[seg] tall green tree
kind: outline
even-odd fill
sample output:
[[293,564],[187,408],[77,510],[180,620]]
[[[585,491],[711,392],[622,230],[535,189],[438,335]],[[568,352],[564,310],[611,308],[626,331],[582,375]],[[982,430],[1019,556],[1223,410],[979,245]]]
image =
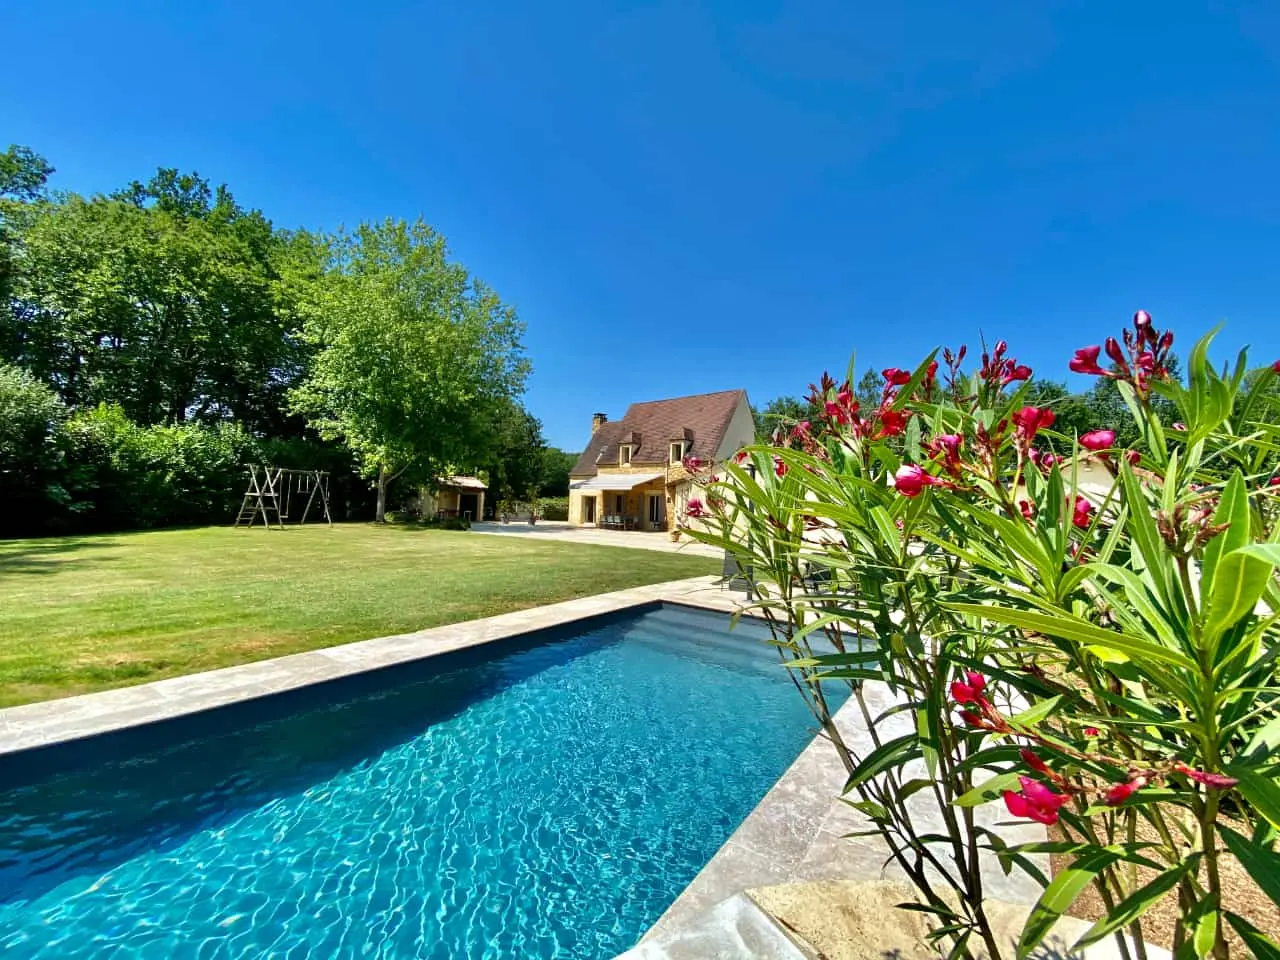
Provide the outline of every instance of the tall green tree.
[[496,501],[512,498],[525,498],[538,495],[543,479],[545,443],[540,421],[518,403],[513,400],[496,403],[490,429],[475,439],[478,451],[488,444],[487,454],[481,454],[480,469],[488,474],[490,490]]
[[[13,144],[0,157],[0,319],[4,316],[12,295],[14,270],[13,246],[16,238],[11,223],[15,215],[23,210],[22,204],[29,204],[42,197],[47,179],[54,171],[48,161],[27,147]],[[0,352],[0,360],[6,355]]]
[[788,428],[800,421],[814,418],[814,411],[807,402],[794,396],[784,395],[768,401],[763,408],[753,408],[756,436],[761,442],[767,442],[778,428]]
[[878,406],[882,398],[885,381],[883,374],[869,367],[863,373],[854,387],[854,394],[863,410],[873,409]]
[[292,336],[276,263],[285,245],[259,211],[244,211],[224,187],[212,192],[204,179],[163,169],[146,185],[137,184],[112,198],[65,195],[54,200],[11,204],[5,209],[16,238],[11,245],[13,272],[9,309],[0,315],[0,357],[20,364],[56,390],[70,407],[89,407],[104,402],[117,402],[137,424],[234,419],[263,434],[278,428],[284,391],[298,372],[300,343]]
[[542,480],[539,495],[543,497],[565,497],[569,494],[570,473],[580,454],[568,452],[554,447],[548,447],[543,450]]
[[25,146],[11,144],[5,152],[0,154],[0,196],[25,201],[35,200],[42,195],[49,176],[55,172],[53,166],[42,156]]
[[291,393],[292,405],[325,437],[343,439],[377,488],[376,520],[385,520],[387,484],[398,475],[415,470],[427,478],[453,464],[475,462],[474,450],[488,448],[495,413],[521,393],[529,368],[521,341],[523,330],[514,310],[451,258],[444,237],[420,220],[414,223],[388,220],[337,235],[328,247],[328,270],[302,298],[303,338],[315,351],[305,378]]

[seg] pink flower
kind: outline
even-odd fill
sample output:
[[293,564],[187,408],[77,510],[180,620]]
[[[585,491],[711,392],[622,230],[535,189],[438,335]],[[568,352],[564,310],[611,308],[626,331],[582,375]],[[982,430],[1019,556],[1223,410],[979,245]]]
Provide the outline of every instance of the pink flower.
[[1046,825],[1054,823],[1059,819],[1059,810],[1067,801],[1069,797],[1058,793],[1041,783],[1026,777],[1019,777],[1022,792],[1005,791],[1003,795],[1007,809],[1014,816],[1025,817]]
[[1131,796],[1144,786],[1147,782],[1145,777],[1139,777],[1132,780],[1114,786],[1107,791],[1104,802],[1109,806],[1117,806],[1123,803]]
[[741,464],[747,459],[748,453],[746,450],[739,450],[734,457],[735,462]]
[[1014,365],[1008,371],[1003,378],[1002,382],[1005,386],[1014,381],[1024,381],[1030,379],[1033,372],[1030,367],[1023,365]]
[[1068,366],[1072,372],[1091,375],[1105,375],[1106,371],[1098,364],[1098,358],[1102,348],[1097,345],[1077,349]]
[[1213,789],[1229,789],[1237,785],[1239,781],[1234,778],[1221,774],[1194,769],[1183,763],[1173,765],[1178,772],[1182,773],[1192,780]]
[[1088,432],[1079,438],[1080,445],[1091,451],[1098,451],[1112,448],[1115,443],[1115,431],[1102,429]]
[[1272,368],[1276,373],[1280,373],[1280,360],[1277,360],[1272,364]]
[[1090,737],[1098,737],[1100,733],[1099,729],[1095,727],[1089,726],[1084,729],[1085,736]]
[[1018,506],[1022,514],[1027,521],[1033,520],[1035,511],[1032,503],[1025,499],[1018,500]]
[[691,455],[683,459],[683,466],[690,471],[698,471],[703,465],[703,461],[697,456]]
[[808,438],[811,430],[811,425],[808,419],[797,423],[792,430],[792,438],[803,440]]
[[833,401],[825,401],[825,411],[828,417],[842,424],[848,423],[848,416],[844,408],[839,404]]
[[851,391],[847,389],[841,389],[837,395],[837,401],[840,405],[853,411],[857,410],[859,406]]
[[910,372],[899,368],[887,368],[881,372],[888,384],[894,386],[901,386],[907,384],[911,378]]
[[1125,355],[1118,341],[1113,337],[1108,337],[1104,342],[1105,349],[1108,356],[1112,361],[1126,370],[1129,368],[1125,358]]
[[1019,750],[1022,760],[1032,769],[1041,773],[1048,773],[1048,767],[1044,760],[1028,748],[1024,747]]
[[877,434],[877,439],[899,435],[905,430],[906,425],[909,414],[895,410],[884,410],[880,413],[881,427]]
[[1174,422],[1170,425],[1172,430],[1181,432],[1185,432],[1187,428],[1185,424],[1181,422]]
[[1152,326],[1152,318],[1148,312],[1141,309],[1135,312],[1133,320],[1135,328],[1141,333]]
[[981,717],[972,711],[960,711],[961,718],[966,725],[970,727],[983,727],[984,723]]
[[972,703],[982,704],[986,702],[982,695],[986,685],[986,678],[975,671],[966,671],[966,682],[956,681],[951,684],[951,693],[956,702],[961,704]]
[[1032,406],[1024,406],[1013,418],[1018,434],[1024,437],[1029,441],[1033,438],[1038,430],[1052,426],[1056,418],[1053,411]]
[[963,436],[956,434],[941,434],[934,437],[934,442],[940,450],[951,456],[957,455],[963,443]]
[[1125,452],[1125,458],[1130,465],[1136,466],[1140,463],[1141,455],[1139,451],[1131,449]]
[[785,462],[779,458],[775,458],[774,463],[774,471],[777,477],[781,478],[785,476],[788,470],[788,468]]
[[924,487],[932,483],[932,479],[919,465],[904,465],[895,472],[894,487],[901,494],[908,497],[914,497],[919,495]]
[[1090,526],[1094,509],[1093,504],[1085,497],[1077,495],[1073,510],[1073,524],[1078,528],[1086,528]]
[[688,500],[686,507],[686,512],[689,517],[696,518],[700,518],[706,516],[703,502],[697,498],[692,498]]

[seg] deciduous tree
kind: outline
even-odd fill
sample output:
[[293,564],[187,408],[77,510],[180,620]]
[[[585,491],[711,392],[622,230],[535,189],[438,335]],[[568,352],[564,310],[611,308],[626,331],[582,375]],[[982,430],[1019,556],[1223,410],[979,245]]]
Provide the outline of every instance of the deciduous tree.
[[514,310],[459,264],[450,260],[445,238],[421,220],[414,223],[388,220],[336,236],[329,249],[329,270],[302,298],[303,338],[316,350],[306,377],[292,392],[292,405],[326,438],[341,438],[352,450],[366,475],[375,478],[378,493],[376,520],[385,519],[387,483],[411,468],[429,475],[451,464],[475,462],[474,450],[488,448],[495,411],[521,393],[529,367],[521,342],[523,328]]

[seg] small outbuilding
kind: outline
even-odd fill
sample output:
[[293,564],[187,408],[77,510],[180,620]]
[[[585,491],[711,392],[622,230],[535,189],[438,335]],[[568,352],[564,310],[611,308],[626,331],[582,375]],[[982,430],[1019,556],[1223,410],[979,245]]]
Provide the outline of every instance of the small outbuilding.
[[424,490],[421,498],[422,516],[443,519],[461,518],[476,521],[483,519],[485,494],[488,485],[475,476],[451,476],[437,479],[435,490]]

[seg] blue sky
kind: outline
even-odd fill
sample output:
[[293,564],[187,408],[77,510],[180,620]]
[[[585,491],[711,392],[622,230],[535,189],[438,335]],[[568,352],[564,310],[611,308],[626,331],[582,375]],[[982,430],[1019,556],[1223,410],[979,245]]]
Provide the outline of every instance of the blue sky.
[[456,256],[520,309],[535,370],[526,400],[554,444],[580,449],[595,409],[619,416],[631,400],[743,386],[755,402],[803,390],[825,367],[909,365],[936,344],[1002,336],[1040,373],[1063,379],[1072,349],[1102,339],[1142,306],[1186,341],[1226,319],[1225,345],[1254,344],[1258,362],[1280,356],[1280,4],[1263,2],[921,2],[879,3],[635,2],[225,3],[7,2],[0,11],[8,81],[0,86],[0,141],[30,144],[57,165],[56,187],[83,191],[108,190],[163,165],[198,170],[283,225],[327,228],[368,218],[424,216],[448,236]]

